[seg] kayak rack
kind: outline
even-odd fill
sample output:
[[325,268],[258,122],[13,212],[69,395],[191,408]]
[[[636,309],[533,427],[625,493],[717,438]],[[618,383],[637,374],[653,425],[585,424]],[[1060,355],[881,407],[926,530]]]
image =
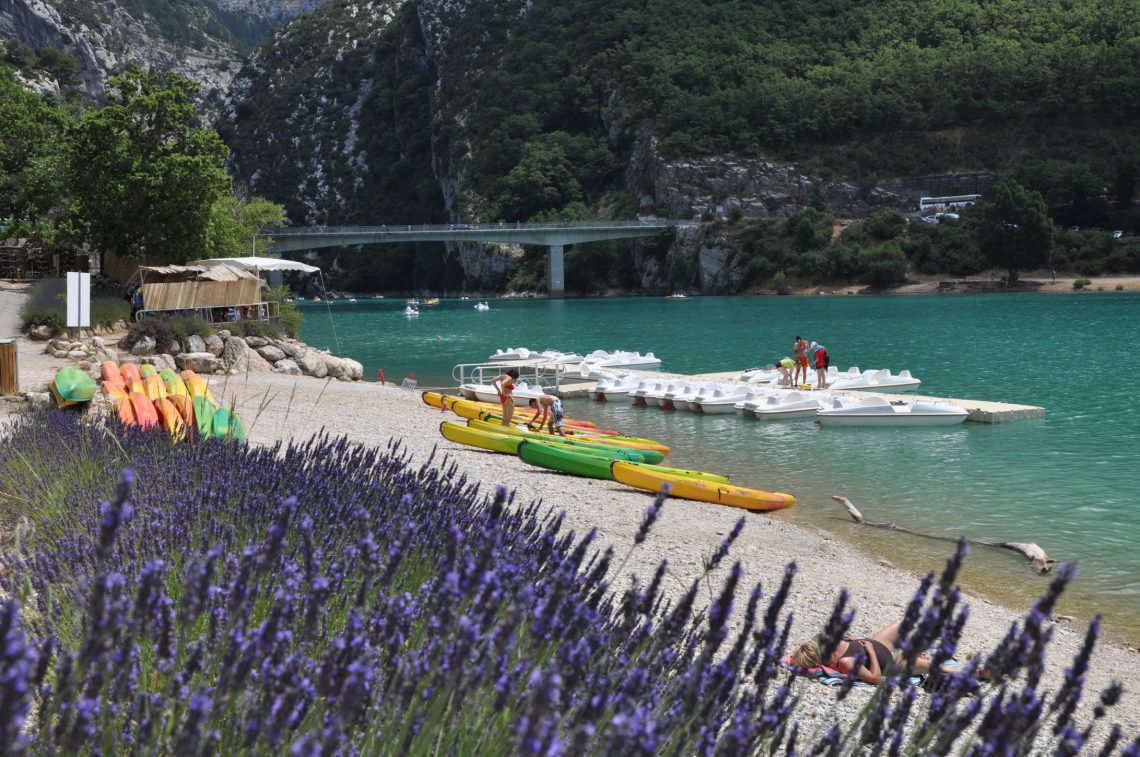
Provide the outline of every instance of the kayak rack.
[[453,369],[452,376],[457,386],[470,383],[477,384],[487,384],[507,369],[514,368],[519,371],[519,380],[531,385],[537,385],[553,394],[559,394],[561,383],[560,366],[550,362],[534,361],[505,361],[490,363],[469,363],[457,364]]

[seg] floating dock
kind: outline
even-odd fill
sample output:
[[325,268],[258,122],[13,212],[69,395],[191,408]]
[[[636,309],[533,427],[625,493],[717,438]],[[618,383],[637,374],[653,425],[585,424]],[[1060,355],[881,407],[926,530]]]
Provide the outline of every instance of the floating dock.
[[[1046,413],[1045,408],[1033,406],[968,399],[938,397],[914,393],[887,394],[888,397],[929,399],[952,404],[967,410],[967,421],[978,423],[994,424],[1020,420],[1043,419]],[[647,379],[700,381],[718,382],[745,385],[745,382],[736,381],[742,371],[733,371],[690,375],[636,369],[629,372]],[[560,383],[559,392],[563,398],[589,398],[597,380],[584,381],[578,380]],[[874,393],[843,390],[834,393],[850,396],[858,396]]]

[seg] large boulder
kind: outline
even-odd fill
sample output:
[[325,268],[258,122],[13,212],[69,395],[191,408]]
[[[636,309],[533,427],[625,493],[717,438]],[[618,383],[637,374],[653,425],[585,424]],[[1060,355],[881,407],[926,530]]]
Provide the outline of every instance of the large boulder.
[[317,378],[325,378],[328,374],[328,368],[326,364],[324,355],[316,351],[308,350],[294,358],[295,361],[305,375]]
[[46,341],[52,337],[52,331],[49,326],[33,326],[29,331],[28,334],[31,339],[39,341]]
[[349,368],[345,364],[343,359],[339,357],[331,355],[326,355],[324,359],[326,365],[328,377],[348,381]]
[[206,374],[216,372],[222,368],[222,363],[220,359],[208,352],[199,352],[195,353],[183,353],[175,356],[174,360],[178,368],[182,370],[191,370],[197,373]]
[[[207,352],[206,343],[202,336],[194,334],[187,337],[185,346],[188,353],[198,353]],[[219,339],[219,349],[222,347]]]
[[141,336],[135,343],[131,349],[131,353],[138,356],[149,355],[154,352],[156,345],[155,339],[149,336]]
[[71,341],[58,338],[52,338],[48,343],[44,351],[53,350],[51,351],[57,350],[70,351],[71,347]]
[[269,340],[263,337],[257,336],[249,336],[244,339],[248,346],[256,349],[265,346],[269,344]]
[[159,353],[150,358],[149,362],[160,372],[166,368],[169,368],[173,370],[177,370],[177,364],[173,355]]
[[359,362],[350,358],[342,358],[343,361],[346,367],[348,379],[355,381],[363,380],[363,365]]
[[276,362],[274,366],[274,372],[276,372],[288,375],[303,375],[301,369],[296,362],[296,361],[290,358],[286,358]]
[[203,351],[209,352],[215,356],[221,356],[224,349],[224,341],[220,334],[207,336],[204,340],[205,347]]
[[284,354],[291,358],[295,358],[307,351],[305,345],[294,342],[282,340],[276,340],[274,343]]
[[256,349],[256,352],[270,363],[276,363],[286,358],[286,353],[274,345],[269,344]]
[[163,354],[171,355],[171,356],[179,354],[183,351],[181,346],[177,340],[168,342],[159,349],[158,351]]
[[272,365],[254,351],[248,347],[247,343],[239,338],[232,338],[225,341],[225,346],[221,358],[225,367],[231,374],[252,373],[266,373],[272,371]]

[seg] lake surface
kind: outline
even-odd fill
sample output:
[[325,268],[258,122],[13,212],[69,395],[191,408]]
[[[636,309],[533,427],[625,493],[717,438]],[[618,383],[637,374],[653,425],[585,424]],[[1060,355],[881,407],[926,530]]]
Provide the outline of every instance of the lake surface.
[[[1109,636],[1140,643],[1140,459],[1136,383],[1140,370],[1140,295],[1114,292],[1048,295],[870,296],[634,298],[575,300],[490,300],[491,311],[475,312],[472,301],[446,301],[414,318],[404,317],[402,300],[371,300],[330,306],[305,304],[304,340],[335,350],[334,326],[341,352],[365,363],[365,376],[375,379],[379,367],[392,382],[414,373],[420,387],[453,387],[452,368],[458,363],[484,362],[495,349],[520,346],[583,353],[596,349],[652,351],[663,360],[661,370],[688,373],[741,370],[769,363],[789,353],[795,335],[826,344],[836,367],[908,369],[923,381],[922,394],[1039,405],[1048,411],[1044,420],[926,429],[823,429],[810,420],[764,423],[735,416],[704,416],[615,403],[567,402],[567,415],[601,420],[632,435],[658,438],[674,447],[669,464],[728,473],[740,485],[796,493],[797,506],[772,516],[828,531],[902,567],[921,572],[940,567],[958,534],[989,542],[1037,542],[1055,559],[1078,562],[1078,578],[1059,609],[1082,623],[1096,611],[1104,612]],[[1014,552],[975,546],[962,582],[970,589],[1025,608],[1048,584]],[[873,521],[891,520],[926,537],[872,529],[852,524],[830,495],[846,495]]]

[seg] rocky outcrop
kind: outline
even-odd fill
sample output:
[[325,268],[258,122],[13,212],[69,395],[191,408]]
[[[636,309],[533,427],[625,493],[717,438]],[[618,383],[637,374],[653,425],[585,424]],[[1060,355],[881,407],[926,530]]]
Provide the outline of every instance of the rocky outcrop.
[[191,370],[196,373],[205,374],[211,374],[217,372],[224,367],[222,362],[215,356],[207,352],[196,352],[194,353],[184,353],[176,356],[175,360],[178,368],[182,370]]
[[231,338],[226,341],[221,358],[225,368],[232,374],[272,372],[272,366],[253,350],[248,345],[242,338]]

